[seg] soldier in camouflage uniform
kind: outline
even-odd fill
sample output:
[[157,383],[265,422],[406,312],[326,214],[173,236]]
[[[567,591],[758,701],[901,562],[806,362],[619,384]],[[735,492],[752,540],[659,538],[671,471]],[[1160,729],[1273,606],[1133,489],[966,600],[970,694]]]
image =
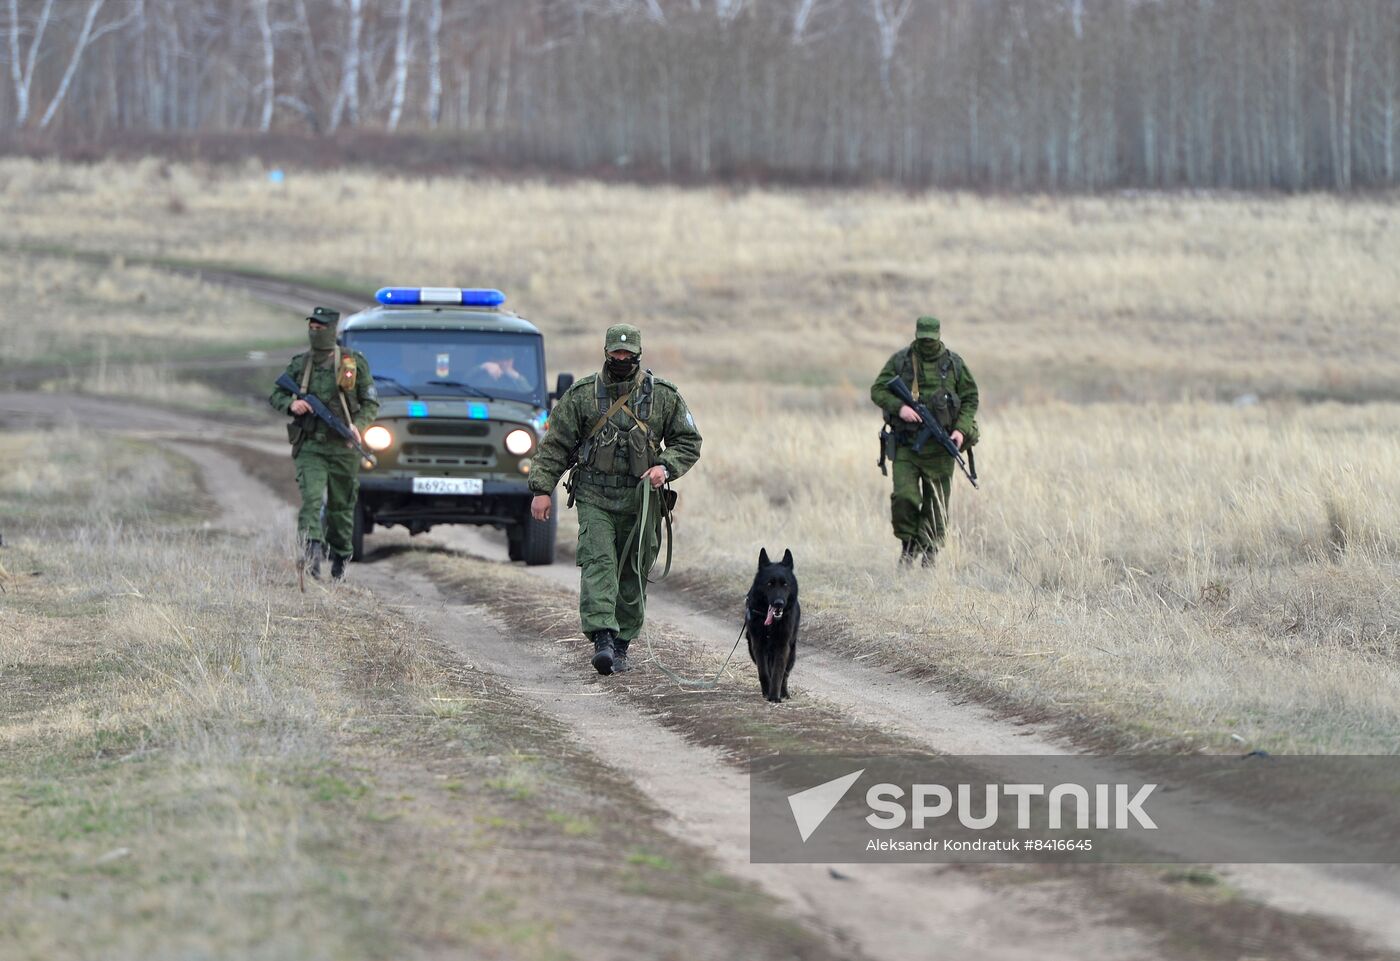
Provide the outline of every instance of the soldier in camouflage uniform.
[[[322,557],[328,546],[333,580],[341,580],[351,555],[354,512],[357,502],[360,455],[341,437],[317,418],[307,403],[281,388],[275,388],[268,400],[274,408],[295,418],[287,427],[302,501],[298,519],[298,534],[304,544],[303,562],[313,577],[319,577]],[[380,404],[366,358],[361,353],[338,346],[336,339],[337,311],[317,306],[308,320],[309,351],[293,357],[285,371],[303,390],[317,396],[332,412],[350,423],[357,437],[375,420]]]
[[[605,340],[605,363],[601,372],[577,380],[550,413],[549,428],[531,465],[528,485],[535,494],[531,512],[538,521],[548,520],[554,487],[570,464],[578,460],[572,484],[578,512],[577,563],[581,569],[580,612],[583,632],[594,642],[593,667],[603,675],[627,670],[627,648],[642,628],[645,600],[645,573],[652,567],[660,542],[662,486],[689,470],[698,459],[702,440],[688,407],[674,385],[640,368],[641,337],[637,327],[621,324],[608,328]],[[639,482],[644,476],[656,492],[650,499],[650,515],[639,520],[641,501]],[[642,578],[629,555],[640,541],[647,548],[639,559]],[[649,530],[633,530],[642,522]]]
[[887,382],[898,374],[914,394],[934,415],[960,449],[972,446],[979,437],[975,417],[980,402],[976,382],[960,356],[948,350],[941,340],[939,319],[924,315],[917,320],[915,341],[889,357],[870,390],[872,401],[883,410],[894,436],[894,469],[891,511],[894,533],[901,543],[901,561],[908,564],[918,557],[929,567],[945,538],[954,459],[937,443],[929,443],[917,455],[910,446],[918,432],[919,416],[888,389]]

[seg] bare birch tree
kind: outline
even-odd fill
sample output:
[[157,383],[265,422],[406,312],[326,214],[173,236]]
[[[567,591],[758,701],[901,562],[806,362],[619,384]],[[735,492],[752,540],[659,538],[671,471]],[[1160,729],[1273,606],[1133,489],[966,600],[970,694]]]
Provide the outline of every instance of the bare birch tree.
[[407,84],[409,64],[409,31],[412,0],[400,0],[395,39],[393,71],[393,88],[388,127],[390,131],[397,130],[403,113]]
[[373,116],[407,140],[415,129],[450,128],[475,134],[460,147],[463,159],[550,165],[589,172],[611,166],[675,177],[767,176],[846,183],[871,180],[1011,190],[1212,187],[1348,190],[1396,185],[1400,168],[1400,21],[1391,0],[508,0],[0,0],[0,125],[32,132],[82,130],[89,143],[109,131],[244,129],[268,134],[303,123],[318,132],[361,126]]
[[887,98],[893,98],[892,79],[892,66],[901,31],[914,5],[915,0],[868,0],[870,14],[876,27],[879,56],[879,76],[881,86]]
[[10,63],[16,103],[14,127],[21,128],[28,124],[31,108],[31,95],[34,73],[52,15],[54,0],[46,0],[34,21],[28,50],[24,52],[22,40],[24,29],[19,13],[18,0],[8,0]]
[[428,0],[428,10],[425,34],[428,48],[428,57],[426,67],[426,88],[425,117],[430,128],[436,129],[441,121],[441,110],[443,86],[441,48],[441,33],[443,25],[443,0]]
[[107,0],[91,0],[68,62],[57,89],[39,123],[41,130],[48,127],[62,105],[82,60],[90,46],[105,36],[122,29],[136,17],[134,10],[119,20],[113,21],[95,29],[94,26]]
[[359,88],[360,66],[362,51],[361,46],[364,21],[363,0],[343,0],[343,5],[347,8],[346,21],[346,36],[341,54],[341,78],[335,101],[330,112],[329,130],[334,132],[344,119],[353,127],[359,124]]

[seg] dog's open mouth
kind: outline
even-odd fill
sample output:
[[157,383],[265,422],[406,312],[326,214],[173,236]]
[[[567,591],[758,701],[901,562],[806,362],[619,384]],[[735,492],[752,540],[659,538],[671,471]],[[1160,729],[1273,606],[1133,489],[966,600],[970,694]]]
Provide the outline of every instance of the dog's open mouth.
[[783,617],[785,609],[781,606],[770,605],[768,608],[766,618],[763,625],[767,626],[771,625],[776,621],[780,621]]

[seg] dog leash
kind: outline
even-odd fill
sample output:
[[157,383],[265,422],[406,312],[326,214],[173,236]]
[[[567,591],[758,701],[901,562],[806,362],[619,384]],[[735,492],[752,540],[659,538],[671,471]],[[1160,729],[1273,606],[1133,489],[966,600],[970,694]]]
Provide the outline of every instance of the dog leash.
[[745,617],[741,625],[738,636],[719,671],[711,678],[687,678],[668,668],[660,660],[651,644],[649,634],[645,637],[648,653],[647,662],[654,663],[661,672],[683,689],[712,690],[718,686],[748,626],[748,614],[746,609]]
[[[619,582],[628,572],[629,561],[632,574],[637,577],[643,624],[645,623],[646,585],[650,582],[649,571],[642,570],[642,558],[648,553],[653,541],[659,536],[659,531],[654,531],[650,516],[652,499],[652,486],[644,476],[638,485],[640,506],[633,531],[625,543],[619,562]],[[718,686],[749,624],[748,606],[745,602],[745,615],[737,637],[722,666],[713,678],[687,678],[667,667],[656,654],[648,632],[645,637],[649,663],[654,663],[663,674],[684,689],[711,690]],[[671,538],[667,542],[668,549],[665,569],[658,581],[665,578],[670,572],[671,560]],[[670,526],[669,512],[665,511],[665,503],[663,498],[659,503],[665,517],[668,533]],[[636,538],[636,551],[628,554],[633,542],[633,534]]]

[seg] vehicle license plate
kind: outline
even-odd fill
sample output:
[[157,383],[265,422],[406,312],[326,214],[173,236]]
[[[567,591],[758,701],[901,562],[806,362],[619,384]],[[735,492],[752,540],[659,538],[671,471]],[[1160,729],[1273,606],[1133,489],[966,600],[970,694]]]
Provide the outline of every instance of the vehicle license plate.
[[483,480],[478,478],[446,478],[414,477],[413,482],[413,493],[418,494],[479,495],[483,493]]

